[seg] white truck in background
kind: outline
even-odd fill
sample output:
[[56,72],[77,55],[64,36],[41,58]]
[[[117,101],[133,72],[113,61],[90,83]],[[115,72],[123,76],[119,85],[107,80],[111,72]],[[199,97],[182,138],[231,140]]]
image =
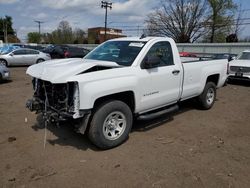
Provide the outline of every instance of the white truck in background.
[[33,77],[34,95],[32,99],[27,101],[27,106],[30,110],[43,113],[46,119],[51,121],[72,120],[76,121],[77,130],[81,133],[87,133],[93,144],[102,149],[106,149],[114,147],[122,143],[127,139],[132,126],[134,117],[145,120],[154,118],[178,110],[178,102],[196,97],[202,109],[210,109],[213,105],[216,98],[216,89],[223,86],[227,78],[227,60],[197,61],[182,63],[175,43],[171,38],[153,37],[146,37],[144,38],[122,38],[110,40],[99,46],[82,59],[74,59],[52,60],[30,66],[27,70],[27,74]]
[[250,81],[250,50],[245,50],[237,57],[238,58],[230,62],[229,63],[229,72],[228,81],[237,80],[241,80]]

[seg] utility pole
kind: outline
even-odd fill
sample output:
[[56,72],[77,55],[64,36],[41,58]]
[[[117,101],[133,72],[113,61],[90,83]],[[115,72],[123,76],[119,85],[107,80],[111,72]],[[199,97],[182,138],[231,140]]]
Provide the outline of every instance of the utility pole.
[[5,43],[5,29],[4,18],[2,23],[3,33],[3,40]]
[[137,30],[137,35],[139,38],[139,35],[140,27],[138,23]]
[[8,43],[8,30],[7,23],[5,23],[5,42]]
[[41,24],[45,22],[35,20],[34,22],[38,23],[39,32],[39,36],[41,33]]
[[7,40],[6,34],[8,37],[7,28],[7,22],[6,24],[4,18],[3,20],[3,39],[5,43],[8,43],[8,38]]
[[7,22],[5,22],[4,18],[3,21],[3,28],[4,38],[4,42],[7,43],[8,43],[8,35],[7,26]]
[[112,9],[112,3],[110,2],[105,1],[101,1],[102,5],[101,3],[101,8],[105,8],[105,34],[104,39],[106,42],[107,36],[107,10],[108,8]]

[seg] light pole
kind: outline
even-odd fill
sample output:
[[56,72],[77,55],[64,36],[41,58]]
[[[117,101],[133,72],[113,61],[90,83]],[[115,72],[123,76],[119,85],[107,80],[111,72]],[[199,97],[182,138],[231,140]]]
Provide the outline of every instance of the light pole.
[[102,5],[101,3],[101,8],[105,8],[105,32],[104,39],[106,42],[107,34],[107,10],[108,8],[112,9],[112,3],[110,2],[105,1],[101,1]]

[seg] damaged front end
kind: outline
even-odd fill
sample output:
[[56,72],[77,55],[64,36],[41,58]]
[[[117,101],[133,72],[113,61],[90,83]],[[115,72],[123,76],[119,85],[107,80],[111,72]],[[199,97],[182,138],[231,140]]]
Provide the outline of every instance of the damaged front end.
[[43,113],[43,114],[47,121],[53,122],[57,122],[66,120],[71,119],[78,119],[83,117],[90,112],[86,111],[81,111],[80,108],[79,91],[79,87],[77,82],[71,82],[60,84],[53,84],[50,82],[34,78],[32,82],[33,82],[34,94],[33,98],[27,101],[26,106],[29,110],[38,113]]

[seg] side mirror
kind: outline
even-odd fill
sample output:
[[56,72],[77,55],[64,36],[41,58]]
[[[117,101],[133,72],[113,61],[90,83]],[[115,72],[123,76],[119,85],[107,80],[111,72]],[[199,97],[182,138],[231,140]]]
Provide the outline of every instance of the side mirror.
[[146,56],[143,63],[144,66],[142,67],[145,69],[149,69],[154,68],[159,66],[160,62],[160,58],[157,56]]
[[11,53],[8,55],[12,56],[15,54]]

